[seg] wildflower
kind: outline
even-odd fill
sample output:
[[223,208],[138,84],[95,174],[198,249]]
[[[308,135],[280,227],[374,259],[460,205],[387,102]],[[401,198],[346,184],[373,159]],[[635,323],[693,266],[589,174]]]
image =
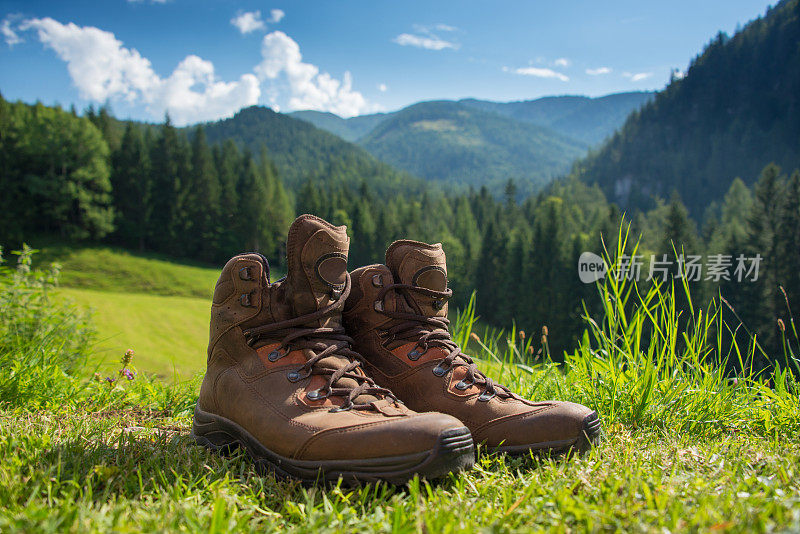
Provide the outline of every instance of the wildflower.
[[534,352],[534,347],[531,345],[529,345],[527,349],[528,354],[533,354]]
[[103,379],[101,374],[99,372],[95,372],[93,376],[93,380],[97,382],[102,382]]
[[547,336],[545,333],[541,338],[541,343],[542,345],[546,345],[547,343]]
[[548,334],[548,328],[547,326],[543,326],[542,328],[542,332],[543,336],[547,336]]
[[111,376],[109,376],[105,378],[105,381],[108,383],[109,387],[113,387],[116,380],[117,379]]
[[782,319],[780,318],[778,318],[777,322],[779,328],[782,333],[785,332],[785,325]]
[[525,332],[524,330],[520,330],[519,333],[519,338],[524,341],[525,339]]
[[129,367],[130,365],[135,352],[133,349],[128,349],[125,353],[122,358],[122,367],[125,368]]
[[122,375],[123,375],[130,381],[134,380],[136,373],[127,368],[123,368],[122,371]]
[[475,341],[478,342],[480,342],[480,339],[476,333],[472,332],[470,335],[470,338]]

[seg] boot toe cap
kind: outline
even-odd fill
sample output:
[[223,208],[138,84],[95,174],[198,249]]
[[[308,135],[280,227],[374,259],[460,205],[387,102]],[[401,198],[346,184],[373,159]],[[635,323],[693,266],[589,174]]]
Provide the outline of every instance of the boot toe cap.
[[582,450],[588,449],[601,431],[600,420],[596,412],[585,406],[576,403],[557,401],[539,402],[537,408],[514,416],[498,419],[475,431],[476,442],[482,442],[491,449],[512,453],[525,453],[531,450],[547,450],[558,451],[576,447]]
[[307,460],[354,459],[380,458],[412,455],[416,453],[428,453],[444,445],[452,447],[472,447],[472,437],[462,422],[451,416],[435,412],[399,417],[394,417],[352,426],[325,430],[314,435],[298,452],[298,459]]

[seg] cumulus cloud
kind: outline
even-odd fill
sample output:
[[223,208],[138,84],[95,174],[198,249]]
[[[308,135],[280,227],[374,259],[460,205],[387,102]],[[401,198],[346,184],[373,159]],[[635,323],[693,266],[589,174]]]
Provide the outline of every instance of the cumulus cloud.
[[439,23],[434,26],[436,30],[448,32],[453,32],[458,30],[458,28],[454,26],[443,23]]
[[143,105],[151,117],[160,118],[167,111],[177,125],[228,117],[243,107],[257,104],[262,97],[275,109],[312,109],[350,116],[380,109],[366,101],[360,92],[353,89],[352,75],[346,71],[340,81],[311,63],[303,62],[299,45],[285,33],[277,31],[265,35],[262,42],[262,61],[250,72],[233,81],[220,80],[216,74],[213,63],[195,55],[189,55],[181,61],[169,76],[163,77],[156,73],[150,61],[134,49],[125,47],[112,33],[93,27],[80,27],[73,23],[63,24],[50,18],[24,20],[18,27],[20,31],[34,31],[45,47],[50,48],[65,62],[71,78],[82,98],[98,102],[114,100]]
[[612,72],[612,69],[608,67],[602,66],[604,67],[600,67],[592,69],[586,69],[586,74],[594,76],[608,74]]
[[374,110],[374,107],[369,105],[361,93],[352,89],[352,78],[350,72],[345,72],[341,81],[337,80],[327,73],[321,72],[317,66],[302,61],[302,56],[298,43],[282,32],[276,31],[265,35],[262,44],[262,61],[255,69],[256,74],[263,80],[275,80],[284,76],[290,92],[288,109],[309,109],[332,112],[344,117],[354,116],[366,111]]
[[7,15],[0,24],[0,30],[7,45],[11,47],[22,42],[22,40],[12,26],[13,22],[21,17],[16,14]]
[[244,35],[258,30],[262,30],[266,29],[266,24],[262,18],[260,10],[258,10],[251,12],[243,12],[234,17],[229,22],[240,31],[240,33]]
[[543,68],[528,66],[530,67],[523,67],[512,69],[504,66],[503,71],[526,76],[531,76],[535,77],[557,79],[563,82],[569,81],[569,77],[564,74],[548,68]]
[[258,79],[252,74],[245,74],[236,82],[224,82],[217,79],[212,63],[193,55],[187,56],[167,78],[161,78],[154,72],[151,62],[134,49],[125,48],[112,33],[93,27],[79,27],[73,23],[63,24],[50,18],[25,20],[20,29],[36,31],[39,39],[45,46],[53,49],[59,57],[67,63],[68,72],[83,98],[98,101],[121,99],[132,103],[141,101],[155,118],[168,111],[177,125],[182,125],[193,121],[210,120],[231,115],[242,107],[257,103],[260,93]]
[[558,67],[562,67],[565,68],[570,66],[571,65],[571,61],[567,58],[561,57],[562,58],[558,58],[554,61],[554,65]]
[[651,72],[642,72],[636,73],[624,72],[622,76],[629,79],[633,82],[638,82],[649,78],[654,74]]
[[285,15],[284,11],[283,11],[279,9],[272,9],[270,12],[270,17],[269,22],[273,24],[275,24],[279,22],[283,19]]
[[380,83],[378,86],[379,91],[384,92],[386,92],[388,89],[387,85],[384,83]]

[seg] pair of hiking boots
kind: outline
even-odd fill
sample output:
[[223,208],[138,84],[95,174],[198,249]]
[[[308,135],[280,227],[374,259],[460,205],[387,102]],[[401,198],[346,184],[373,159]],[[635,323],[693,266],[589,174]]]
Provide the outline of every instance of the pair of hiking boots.
[[313,215],[301,215],[290,227],[287,243],[288,276],[272,283],[266,258],[258,254],[239,254],[226,264],[216,286],[212,304],[207,368],[194,414],[193,435],[198,443],[219,451],[243,446],[259,467],[304,480],[386,481],[401,484],[416,474],[431,479],[473,466],[475,443],[483,443],[488,449],[512,453],[586,449],[601,430],[597,413],[579,404],[552,401],[534,402],[522,398],[481,373],[448,334],[446,262],[442,246],[404,240],[393,243],[386,252],[386,264],[363,267],[347,273],[348,238],[345,227],[336,227]]

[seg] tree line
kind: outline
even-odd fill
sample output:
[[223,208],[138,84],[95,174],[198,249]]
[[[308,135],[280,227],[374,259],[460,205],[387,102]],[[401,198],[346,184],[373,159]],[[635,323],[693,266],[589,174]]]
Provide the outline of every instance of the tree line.
[[[550,349],[555,358],[574,347],[582,331],[583,305],[591,315],[601,307],[595,286],[581,282],[577,272],[581,253],[615,249],[619,226],[630,222],[633,236],[642,235],[637,253],[642,259],[640,283],[646,284],[653,259],[673,265],[666,279],[674,279],[680,258],[691,256],[763,257],[757,280],[729,279],[703,276],[689,282],[695,306],[721,292],[730,306],[731,325],[741,319],[745,326],[738,334],[755,335],[770,358],[783,353],[778,318],[786,329],[793,324],[786,303],[800,305],[800,173],[786,174],[773,164],[766,167],[751,191],[740,178],[733,181],[723,201],[711,204],[701,225],[694,221],[677,194],[646,212],[626,215],[605,198],[599,187],[569,177],[518,203],[515,184],[510,181],[499,199],[484,187],[450,195],[434,188],[406,195],[400,187],[392,195],[366,181],[327,180],[315,171],[294,191],[286,190],[266,150],[254,154],[229,140],[213,146],[206,142],[203,127],[177,131],[168,120],[158,126],[117,122],[102,109],[79,116],[72,110],[0,101],[0,188],[3,192],[0,214],[0,244],[13,245],[37,235],[56,235],[71,241],[94,240],[218,264],[240,251],[258,250],[279,266],[284,260],[286,231],[295,213],[314,213],[336,224],[347,224],[351,237],[350,266],[382,262],[386,247],[395,239],[406,238],[443,243],[447,255],[453,307],[463,306],[475,289],[479,313],[486,323],[538,332],[547,325]],[[684,296],[681,306],[687,311],[690,303]]]

